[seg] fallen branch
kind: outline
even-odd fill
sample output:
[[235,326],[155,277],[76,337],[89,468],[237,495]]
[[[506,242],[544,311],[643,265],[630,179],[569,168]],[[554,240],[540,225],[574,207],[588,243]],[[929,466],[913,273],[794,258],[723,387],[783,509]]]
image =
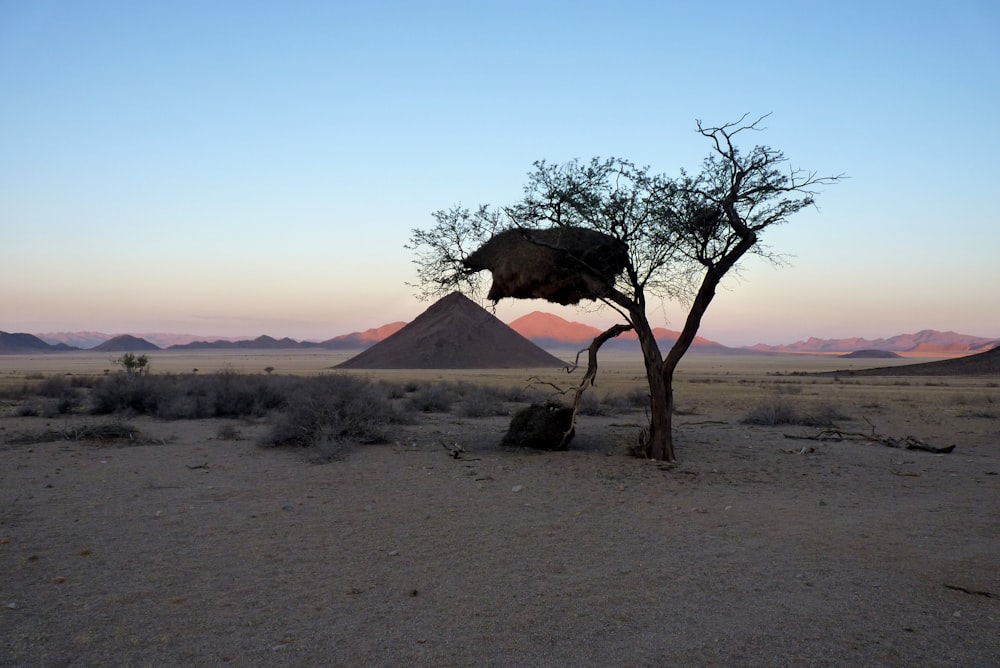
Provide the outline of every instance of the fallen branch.
[[439,440],[440,444],[446,449],[451,457],[455,459],[461,459],[464,461],[479,461],[479,458],[463,458],[462,456],[466,451],[457,442],[450,445],[443,440]]
[[460,459],[461,454],[465,452],[463,448],[457,443],[450,445],[443,440],[439,440],[440,444],[449,452],[449,456],[455,459]]
[[781,452],[789,454],[793,454],[802,455],[809,454],[815,451],[815,448],[811,447],[805,447],[797,449],[782,449]]
[[988,591],[982,590],[975,590],[956,585],[948,584],[946,583],[942,585],[946,588],[972,595],[983,596],[989,598],[998,598],[998,595]]
[[930,445],[924,441],[908,435],[902,438],[895,438],[890,436],[877,434],[873,423],[865,417],[865,419],[872,428],[870,433],[861,432],[845,431],[835,427],[826,428],[813,435],[809,436],[790,434],[784,434],[785,438],[824,441],[830,440],[839,441],[850,439],[856,439],[893,448],[924,451],[936,454],[945,454],[950,453],[955,449],[955,445],[940,447]]

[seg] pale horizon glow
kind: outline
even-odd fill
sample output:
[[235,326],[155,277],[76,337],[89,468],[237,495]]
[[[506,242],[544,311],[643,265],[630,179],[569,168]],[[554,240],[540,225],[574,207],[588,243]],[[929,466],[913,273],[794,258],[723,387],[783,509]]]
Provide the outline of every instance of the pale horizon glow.
[[[698,334],[730,346],[791,343],[805,338],[884,337],[932,329],[1000,339],[1000,222],[991,201],[995,183],[992,157],[1000,153],[1000,6],[984,0],[898,6],[853,2],[819,5],[716,3],[711,12],[680,3],[509,3],[489,8],[467,3],[377,5],[307,2],[269,6],[240,3],[14,2],[0,4],[0,330],[10,332],[168,333],[319,340],[413,318],[429,305],[414,300],[412,255],[404,247],[413,228],[429,227],[436,209],[515,202],[533,162],[618,155],[670,175],[697,169],[711,147],[693,131],[696,118],[712,124],[771,113],[756,141],[784,151],[793,166],[850,178],[821,192],[818,204],[763,237],[770,250],[790,256],[782,268],[751,258],[717,295]],[[505,322],[538,309],[599,327],[616,321],[614,311],[505,301],[495,311]],[[651,324],[680,330],[687,309],[653,300]]]

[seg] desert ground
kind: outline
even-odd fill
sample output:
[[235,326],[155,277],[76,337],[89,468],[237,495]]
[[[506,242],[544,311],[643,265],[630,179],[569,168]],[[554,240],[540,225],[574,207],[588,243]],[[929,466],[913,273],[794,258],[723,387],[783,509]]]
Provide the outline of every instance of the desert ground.
[[[914,362],[785,355],[691,355],[677,371],[675,430],[679,465],[669,466],[624,454],[644,415],[640,409],[581,416],[570,451],[536,452],[499,446],[510,417],[467,418],[451,413],[426,413],[416,423],[397,426],[386,443],[349,445],[335,461],[320,463],[310,450],[260,447],[262,424],[251,421],[129,419],[142,438],[105,443],[58,438],[25,443],[20,434],[70,430],[97,417],[24,417],[9,397],[0,406],[0,666],[180,666],[998,666],[1000,660],[1000,377],[815,377],[810,372]],[[346,358],[336,352],[151,353],[153,373],[213,372],[319,374]],[[841,432],[915,438],[932,446],[956,446],[948,455],[893,447],[860,438],[817,440],[819,426],[743,424],[755,408],[788,405],[803,414],[834,415]],[[0,388],[55,374],[100,375],[114,367],[106,354],[68,354],[0,357]],[[373,378],[520,385],[539,372],[523,370],[351,372]],[[602,354],[595,394],[642,387],[642,368],[637,354]],[[534,380],[569,386],[572,378],[553,370]]]

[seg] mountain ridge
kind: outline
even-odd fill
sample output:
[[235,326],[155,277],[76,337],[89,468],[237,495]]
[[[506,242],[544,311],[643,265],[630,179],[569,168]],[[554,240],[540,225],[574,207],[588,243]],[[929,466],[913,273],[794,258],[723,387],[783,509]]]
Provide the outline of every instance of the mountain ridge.
[[790,344],[773,345],[757,344],[747,349],[765,352],[803,353],[844,353],[864,349],[916,353],[975,353],[987,351],[1000,344],[1000,340],[957,333],[953,331],[942,331],[926,329],[913,333],[896,335],[887,338],[869,339],[856,337],[833,339],[824,339],[813,337]]
[[[885,350],[899,353],[959,355],[981,352],[1000,345],[1000,338],[981,337],[948,331],[925,329],[914,333],[871,339],[861,337],[827,338],[812,337],[789,344],[762,344],[732,348],[703,337],[697,337],[692,347],[694,351],[835,354],[855,352],[861,350]],[[149,333],[133,335],[163,349],[252,349],[309,348],[339,350],[365,349],[402,329],[407,323],[401,321],[333,337],[320,342],[295,340],[287,337],[278,339],[264,335],[256,337],[203,337],[187,334]],[[542,311],[535,311],[510,322],[508,326],[543,348],[583,348],[601,332],[599,328]],[[38,335],[0,333],[6,337],[6,343],[0,342],[0,353],[61,352],[76,350],[92,350],[109,340],[126,335],[109,335],[98,332],[52,332]],[[608,349],[629,349],[639,346],[635,332],[627,332],[605,344]],[[678,332],[663,328],[655,328],[654,333],[661,346],[675,342]],[[33,341],[22,339],[16,341],[12,337],[32,337]]]

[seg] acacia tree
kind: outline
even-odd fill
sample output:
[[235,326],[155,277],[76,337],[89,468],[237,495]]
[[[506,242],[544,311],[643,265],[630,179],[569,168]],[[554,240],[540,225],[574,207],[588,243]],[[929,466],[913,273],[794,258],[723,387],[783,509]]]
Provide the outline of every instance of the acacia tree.
[[[579,227],[595,230],[623,242],[629,258],[614,287],[599,299],[616,310],[636,333],[642,350],[650,398],[650,423],[643,445],[648,458],[676,462],[672,431],[673,377],[678,364],[690,347],[721,282],[748,253],[776,259],[760,242],[761,232],[813,204],[817,187],[838,182],[844,175],[826,176],[791,168],[782,152],[759,144],[744,154],[734,142],[740,134],[759,131],[765,116],[748,123],[745,116],[735,122],[711,128],[697,121],[697,131],[709,141],[712,149],[697,173],[682,171],[677,179],[655,174],[624,159],[612,158],[554,165],[541,161],[535,163],[521,201],[498,209],[482,206],[473,212],[460,207],[435,212],[436,225],[428,230],[414,230],[408,247],[417,253],[418,278],[425,297],[457,289],[478,294],[482,277],[463,266],[463,261],[486,241],[504,230]],[[676,341],[663,355],[647,316],[648,297],[676,299],[689,305],[686,321]]]

